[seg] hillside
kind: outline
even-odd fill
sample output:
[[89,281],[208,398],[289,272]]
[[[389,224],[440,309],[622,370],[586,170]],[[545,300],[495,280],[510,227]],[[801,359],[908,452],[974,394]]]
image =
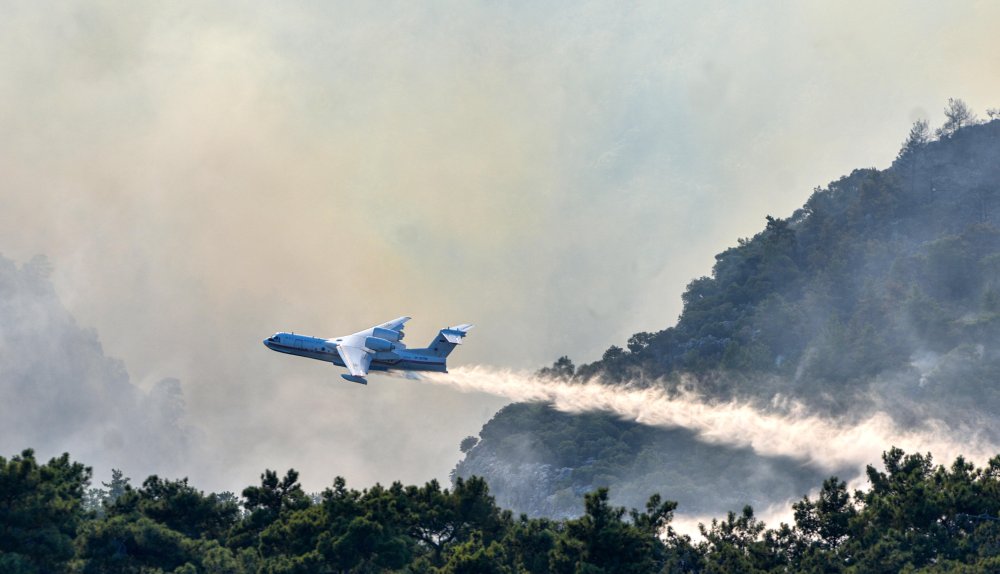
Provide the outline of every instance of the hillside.
[[[717,255],[711,276],[692,280],[683,295],[683,311],[675,327],[632,335],[624,347],[609,347],[601,360],[575,368],[567,357],[540,372],[544,375],[583,381],[596,376],[603,380],[689,390],[712,400],[748,399],[765,409],[776,398],[797,401],[815,412],[851,421],[876,411],[888,412],[901,426],[912,427],[934,418],[944,425],[995,419],[1000,409],[1000,357],[996,346],[1000,320],[1000,121],[942,129],[934,141],[919,122],[894,163],[887,170],[860,169],[813,192],[801,209],[784,219],[769,216],[762,232]],[[480,432],[481,440],[455,468],[456,476],[485,475],[501,505],[534,515],[572,515],[584,491],[612,484],[616,503],[635,506],[642,502],[631,493],[657,491],[697,512],[718,512],[752,503],[757,506],[803,495],[800,485],[814,483],[816,470],[798,461],[764,458],[737,449],[702,444],[682,431],[643,429],[607,415],[563,416],[541,406],[513,405],[499,412]],[[976,424],[978,433],[996,433],[996,425]]]

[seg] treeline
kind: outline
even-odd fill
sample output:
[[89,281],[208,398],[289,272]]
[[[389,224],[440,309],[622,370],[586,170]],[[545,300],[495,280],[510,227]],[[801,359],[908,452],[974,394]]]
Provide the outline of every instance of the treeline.
[[30,449],[8,460],[0,456],[0,572],[7,574],[67,572],[90,573],[363,573],[374,572],[453,573],[767,573],[996,572],[1000,567],[1000,455],[980,469],[960,458],[949,467],[933,465],[931,455],[910,454],[894,448],[883,454],[884,471],[868,466],[868,490],[852,492],[836,476],[824,481],[818,495],[793,504],[794,524],[767,529],[749,507],[703,526],[699,541],[675,532],[671,526],[676,504],[652,495],[645,509],[627,511],[609,504],[606,488],[587,494],[582,517],[560,521],[519,517],[497,507],[482,478],[458,479],[450,490],[433,481],[421,486],[379,485],[360,491],[349,489],[341,477],[319,495],[305,494],[293,469],[282,476],[266,470],[259,485],[246,488],[239,499],[231,494],[206,494],[182,480],[165,480],[152,475],[136,489],[118,472],[106,489],[88,489],[92,470],[64,455],[40,465]]

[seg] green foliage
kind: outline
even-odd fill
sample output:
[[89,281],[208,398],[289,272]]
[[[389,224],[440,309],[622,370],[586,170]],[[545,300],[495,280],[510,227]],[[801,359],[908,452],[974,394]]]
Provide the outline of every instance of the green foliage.
[[86,491],[83,502],[84,506],[87,510],[100,516],[104,516],[106,511],[106,506],[112,504],[131,489],[130,483],[130,478],[124,476],[124,473],[119,469],[112,469],[112,477],[111,482],[105,483],[101,483],[104,488],[90,488]]
[[857,514],[855,509],[851,504],[850,495],[847,490],[846,483],[838,480],[836,476],[823,481],[822,488],[815,502],[806,497],[800,502],[793,504],[795,520],[803,539],[825,550],[836,549],[844,540],[848,534],[848,526]]
[[539,370],[536,374],[539,378],[566,379],[570,379],[575,375],[576,367],[568,356],[562,356],[554,362],[551,367],[545,367]]
[[549,572],[549,557],[556,544],[561,528],[555,523],[547,519],[530,519],[522,515],[519,520],[509,526],[502,542],[514,570],[519,573],[542,574]]
[[247,514],[247,518],[239,523],[232,533],[232,544],[243,547],[253,545],[260,534],[283,514],[291,511],[308,508],[310,501],[298,482],[298,474],[294,469],[290,469],[283,478],[279,479],[276,472],[268,469],[261,476],[261,486],[249,486],[241,492],[245,500],[243,507]]
[[978,120],[975,114],[963,100],[949,97],[947,106],[944,111],[946,117],[946,121],[944,125],[936,131],[936,135],[941,138],[947,138],[952,136],[960,129],[967,126],[976,124]]
[[84,573],[124,573],[139,572],[144,568],[155,568],[169,572],[187,563],[192,556],[191,540],[163,524],[144,516],[132,515],[119,515],[98,520],[88,524],[83,528],[77,541],[80,558],[85,562]]
[[71,461],[67,453],[41,465],[36,461],[33,450],[28,449],[8,460],[0,456],[0,565],[5,566],[1,571],[22,572],[47,572],[60,570],[74,556],[73,541],[78,527],[84,516],[83,497],[91,475],[91,469]]
[[316,502],[298,497],[297,474],[290,471],[282,481],[265,472],[262,486],[249,488],[257,511],[269,506],[277,515],[247,546],[229,532],[253,532],[251,512],[229,517],[228,497],[202,493],[181,480],[146,479],[141,489],[129,489],[100,517],[83,510],[82,503],[89,470],[64,455],[39,466],[30,450],[0,463],[1,572],[16,574],[71,571],[82,573],[215,573],[219,574],[344,572],[361,573],[390,572],[534,574],[562,573],[905,572],[994,572],[1000,563],[1000,454],[980,469],[960,457],[947,467],[933,464],[931,454],[909,454],[894,448],[884,453],[881,468],[868,467],[869,489],[850,494],[843,480],[827,478],[815,499],[806,497],[793,505],[795,523],[767,529],[749,506],[701,527],[702,540],[696,543],[674,533],[670,526],[677,504],[652,495],[642,511],[614,506],[605,487],[586,494],[582,516],[561,521],[512,517],[496,506],[482,478],[457,479],[452,490],[433,482],[420,486],[377,486],[361,491],[352,490],[338,477]]
[[476,446],[479,441],[479,438],[475,436],[467,436],[461,441],[460,446],[460,450],[462,453],[466,453]]
[[119,498],[108,507],[108,515],[137,514],[147,517],[189,538],[197,538],[203,536],[218,539],[223,537],[236,522],[239,515],[239,508],[234,502],[222,499],[216,494],[205,494],[189,485],[187,478],[175,481],[161,479],[154,475],[145,480],[142,487],[138,490],[127,488]]
[[551,554],[550,563],[551,571],[555,573],[594,572],[634,573],[639,574],[656,571],[658,559],[662,557],[661,543],[656,535],[637,525],[623,520],[625,509],[612,507],[608,501],[608,489],[602,488],[585,496],[585,514],[580,518],[567,521],[564,530]]
[[907,158],[911,154],[915,152],[928,144],[930,140],[930,133],[928,121],[923,119],[917,119],[914,123],[898,154],[897,159]]
[[441,568],[433,571],[443,574],[509,574],[513,571],[505,565],[509,561],[504,547],[497,542],[492,542],[488,546],[484,546],[480,536],[474,533],[466,542],[456,545],[449,554],[446,564]]

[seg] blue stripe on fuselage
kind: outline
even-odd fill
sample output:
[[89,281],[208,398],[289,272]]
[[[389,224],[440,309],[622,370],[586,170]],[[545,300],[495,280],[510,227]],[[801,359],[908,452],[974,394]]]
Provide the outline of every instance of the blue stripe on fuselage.
[[[378,371],[399,370],[422,371],[447,372],[445,361],[437,361],[430,357],[418,356],[407,356],[403,355],[399,360],[390,362],[377,360],[373,360],[368,371]],[[346,367],[335,349],[305,349],[265,340],[264,344],[269,348],[275,351],[332,363],[342,367]]]

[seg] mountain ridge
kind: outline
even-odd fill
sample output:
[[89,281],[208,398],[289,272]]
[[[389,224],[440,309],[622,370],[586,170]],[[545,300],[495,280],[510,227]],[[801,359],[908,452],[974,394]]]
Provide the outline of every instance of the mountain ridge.
[[[711,276],[693,279],[683,294],[684,309],[674,327],[632,335],[625,347],[611,346],[598,361],[577,367],[565,356],[538,374],[577,382],[599,377],[603,382],[661,386],[669,391],[691,390],[711,401],[746,400],[766,409],[775,396],[800,403],[812,411],[850,421],[882,411],[904,428],[914,428],[931,419],[953,426],[965,420],[993,420],[1000,409],[1000,393],[993,382],[1000,369],[995,343],[1000,333],[1000,179],[1000,120],[939,131],[939,140],[931,140],[919,121],[894,162],[887,169],[860,168],[822,188],[816,188],[803,206],[786,219],[767,216],[764,230],[717,255]],[[752,456],[724,445],[700,446],[694,438],[663,429],[642,433],[629,423],[596,413],[589,423],[565,414],[554,421],[544,408],[526,409],[515,405],[504,409],[483,427],[479,442],[455,467],[454,476],[485,475],[501,505],[536,515],[568,516],[579,503],[579,493],[604,485],[619,493],[615,502],[635,506],[642,503],[626,493],[656,491],[682,503],[709,500],[718,504],[698,510],[717,512],[752,503],[780,502],[765,480],[754,490],[741,477],[760,467],[785,486],[785,498],[801,496],[798,485],[816,483],[815,470],[799,463]],[[731,491],[733,496],[713,496],[712,487],[683,479],[686,474],[719,476],[715,490]],[[601,416],[599,436],[579,439],[586,448],[565,448],[580,436],[586,437]],[[544,478],[528,486],[519,477],[529,470]],[[636,471],[636,460],[658,460],[645,472]],[[979,426],[996,442],[995,425]]]

